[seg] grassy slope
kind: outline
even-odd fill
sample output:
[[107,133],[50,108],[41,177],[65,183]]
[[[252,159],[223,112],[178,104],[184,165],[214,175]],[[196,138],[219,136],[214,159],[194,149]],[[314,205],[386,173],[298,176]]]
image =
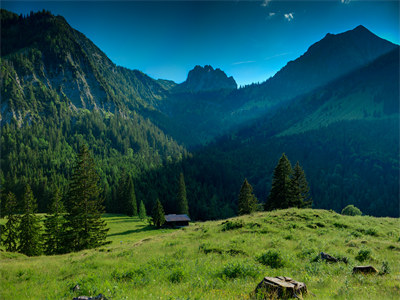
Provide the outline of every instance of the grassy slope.
[[[105,216],[110,228],[110,239],[113,243],[100,249],[58,256],[28,258],[22,255],[0,252],[0,299],[70,299],[74,296],[103,294],[112,299],[245,299],[264,276],[284,275],[306,283],[310,291],[316,295],[316,299],[397,299],[400,295],[400,220],[388,218],[350,217],[323,210],[306,210],[290,209],[230,219],[230,224],[243,222],[244,227],[223,231],[223,221],[195,223],[184,229],[153,230],[138,219],[112,215]],[[391,270],[390,274],[373,276],[353,275],[351,271],[354,265],[371,264],[381,270],[383,261],[387,261]],[[255,259],[261,254],[274,249],[280,252],[285,265],[277,270],[261,264]],[[346,256],[350,263],[330,264],[312,261],[322,251],[341,257]],[[371,257],[362,263],[355,259],[360,250],[371,250]],[[82,288],[77,293],[70,290],[76,283]]]

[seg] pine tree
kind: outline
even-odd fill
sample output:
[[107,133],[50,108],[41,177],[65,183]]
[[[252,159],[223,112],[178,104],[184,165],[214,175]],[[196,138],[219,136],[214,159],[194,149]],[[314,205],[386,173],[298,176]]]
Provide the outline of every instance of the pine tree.
[[238,198],[238,211],[239,215],[249,214],[257,210],[257,200],[254,194],[253,195],[253,190],[252,186],[248,183],[247,179],[245,179],[240,190]]
[[180,173],[179,185],[178,200],[178,211],[176,211],[180,214],[185,214],[189,215],[189,211],[187,199],[185,182],[183,173]]
[[164,210],[160,201],[158,198],[153,208],[152,215],[152,221],[155,226],[160,227],[166,222],[165,217]]
[[86,145],[83,145],[78,153],[69,187],[67,206],[65,245],[68,251],[79,251],[83,249],[94,248],[102,245],[106,243],[106,238],[108,230],[105,221],[101,219],[101,215],[104,211],[103,200],[100,196],[99,177],[95,169],[95,163]]
[[142,221],[143,220],[145,219],[147,215],[145,206],[143,202],[143,201],[140,202],[139,211],[139,217]]
[[28,256],[32,256],[39,255],[42,249],[41,240],[41,230],[40,221],[39,217],[35,215],[37,207],[36,199],[34,197],[30,186],[27,184],[23,200],[23,213],[18,229],[18,236],[20,243],[18,248],[18,252],[22,253]]
[[273,176],[272,185],[268,199],[265,205],[265,210],[270,210],[289,207],[291,199],[290,183],[291,179],[290,179],[293,171],[290,162],[284,153],[283,153],[277,165],[274,170]]
[[312,200],[310,196],[308,183],[307,182],[304,171],[299,164],[298,160],[294,168],[290,186],[291,192],[291,199],[289,207],[296,207],[300,208],[311,207],[312,203]]
[[4,231],[2,234],[2,239],[3,237],[2,243],[5,248],[6,252],[16,252],[18,248],[18,230],[20,218],[16,213],[17,211],[17,203],[15,195],[11,192],[9,192],[6,198],[5,207],[7,217],[7,221],[4,227]]
[[44,221],[45,230],[44,239],[44,252],[48,255],[59,254],[63,253],[63,226],[65,221],[62,215],[64,208],[62,203],[60,194],[58,189],[54,193],[53,201],[49,208],[49,213]]
[[125,214],[129,216],[136,216],[138,215],[137,208],[137,203],[136,198],[133,181],[131,176],[129,175],[126,181],[125,189],[124,193],[124,197],[123,201],[125,209]]

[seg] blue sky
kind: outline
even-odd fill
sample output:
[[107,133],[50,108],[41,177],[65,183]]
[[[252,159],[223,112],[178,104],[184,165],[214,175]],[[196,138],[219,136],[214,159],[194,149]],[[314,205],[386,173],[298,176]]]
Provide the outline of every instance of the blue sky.
[[264,81],[273,75],[289,61],[295,59],[306,51],[309,46],[323,38],[328,33],[339,33],[352,29],[361,24],[379,36],[399,45],[399,1],[326,0],[322,1],[264,1],[165,1],[123,1],[119,2],[95,1],[44,1],[1,1],[1,7],[22,14],[44,9],[49,10],[54,14],[64,16],[71,26],[84,34],[96,44],[114,63],[128,68],[141,70],[154,78],[170,79],[179,83],[185,80],[188,71],[196,65],[204,65],[209,64],[224,71],[241,85]]

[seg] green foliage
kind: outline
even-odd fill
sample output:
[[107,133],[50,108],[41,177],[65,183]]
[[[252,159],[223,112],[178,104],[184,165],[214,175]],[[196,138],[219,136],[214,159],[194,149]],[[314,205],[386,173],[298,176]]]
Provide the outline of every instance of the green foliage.
[[268,250],[268,251],[264,253],[257,257],[257,261],[264,265],[268,266],[272,268],[281,268],[284,266],[284,262],[280,253],[281,252],[279,252],[275,250]]
[[139,214],[138,214],[140,219],[143,220],[146,218],[147,214],[145,206],[142,200],[141,201],[139,207]]
[[238,198],[238,211],[239,215],[249,214],[257,210],[258,206],[258,203],[256,198],[253,193],[253,189],[251,185],[248,183],[247,179],[245,179],[240,190]]
[[133,181],[131,176],[126,174],[124,171],[118,185],[118,193],[117,198],[118,196],[119,211],[117,212],[125,214],[129,216],[137,216],[138,214],[136,196]]
[[153,225],[157,227],[161,227],[165,222],[165,216],[163,207],[158,198],[153,208],[152,215],[152,221]]
[[37,207],[36,200],[33,195],[32,191],[29,185],[27,185],[23,199],[23,212],[18,229],[18,238],[20,242],[18,249],[18,252],[22,253],[28,256],[33,256],[40,255],[42,251],[41,231],[41,227],[39,217],[35,214]]
[[44,251],[46,255],[60,254],[64,252],[63,245],[64,232],[63,232],[65,221],[63,216],[64,208],[59,190],[56,190],[50,207],[49,208],[49,214],[46,215],[44,222],[45,232],[43,236],[44,238]]
[[311,207],[312,205],[312,200],[310,194],[308,183],[306,179],[304,171],[297,160],[297,162],[293,170],[292,176],[290,180],[290,191],[292,199],[289,207],[300,207],[298,208]]
[[342,215],[357,216],[361,216],[362,214],[361,210],[354,206],[355,205],[349,204],[351,205],[348,205],[343,209],[341,213]]
[[274,170],[271,190],[267,201],[265,205],[265,210],[270,210],[280,208],[286,208],[290,207],[291,196],[290,189],[291,182],[290,181],[293,171],[290,162],[284,153],[283,153],[277,165]]
[[18,230],[20,219],[17,214],[17,203],[15,195],[11,192],[8,192],[6,199],[6,203],[5,207],[6,211],[7,221],[4,227],[4,232],[1,232],[2,243],[6,251],[11,252],[16,252],[18,248]]
[[226,278],[231,279],[243,277],[255,277],[258,275],[259,271],[258,267],[254,264],[248,263],[232,262],[234,263],[229,263],[225,265],[220,275],[222,278]]
[[106,237],[108,230],[105,221],[101,219],[101,215],[104,211],[102,204],[103,200],[100,194],[100,189],[98,184],[99,178],[95,168],[94,161],[86,145],[82,145],[76,159],[76,161],[69,188],[66,206],[67,211],[66,218],[65,247],[70,251],[79,251],[85,249],[98,247],[105,244]]
[[237,229],[244,227],[245,224],[244,223],[242,220],[229,220],[227,221],[226,221],[221,224],[222,226],[222,231],[227,231]]
[[189,215],[189,210],[187,198],[185,182],[183,173],[181,171],[179,179],[179,183],[178,202],[178,208],[177,213],[180,214],[184,214]]
[[356,257],[354,258],[357,260],[361,262],[363,262],[371,258],[371,253],[372,253],[370,249],[360,249]]
[[172,269],[170,275],[168,276],[168,280],[172,283],[178,283],[184,280],[185,276],[185,272],[183,268],[181,267],[176,267]]
[[294,169],[292,169],[290,162],[284,152],[274,170],[272,185],[268,199],[265,205],[265,210],[279,209],[293,207],[297,207],[302,208],[307,207],[311,207],[312,203],[312,200],[310,196],[308,184],[303,170],[299,164],[299,162],[297,162]]

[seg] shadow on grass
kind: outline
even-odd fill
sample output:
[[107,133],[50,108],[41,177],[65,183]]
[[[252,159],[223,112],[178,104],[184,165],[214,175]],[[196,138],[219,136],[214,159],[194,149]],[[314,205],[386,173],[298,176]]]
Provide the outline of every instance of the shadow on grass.
[[142,228],[133,230],[129,230],[121,232],[110,234],[109,233],[108,237],[116,236],[125,235],[136,233],[142,232],[153,231],[158,230],[159,228],[149,225],[146,226]]

